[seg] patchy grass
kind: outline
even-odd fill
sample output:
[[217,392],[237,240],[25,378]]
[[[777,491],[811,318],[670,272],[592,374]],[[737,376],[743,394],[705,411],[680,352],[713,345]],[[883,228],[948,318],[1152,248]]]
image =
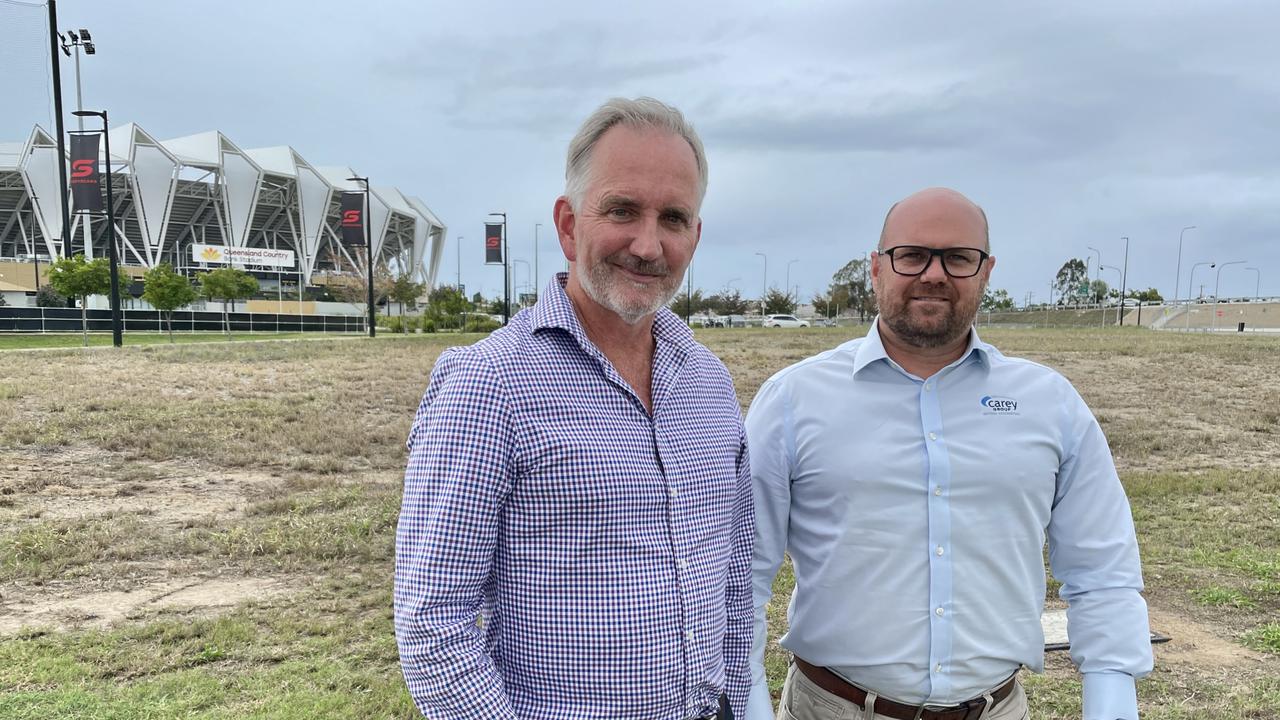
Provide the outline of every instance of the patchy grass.
[[[0,372],[0,627],[9,609],[43,601],[201,578],[288,578],[288,590],[231,607],[140,605],[112,624],[78,616],[40,616],[58,628],[31,628],[0,641],[0,718],[189,718],[416,717],[400,677],[391,626],[389,588],[404,439],[435,358],[446,346],[480,337],[427,335],[295,342],[201,343],[83,350],[72,349],[8,353]],[[1156,672],[1138,686],[1145,718],[1280,718],[1280,504],[1280,387],[1280,337],[1166,334],[1127,329],[981,329],[981,334],[1005,352],[1048,364],[1071,378],[1099,417],[1108,436],[1138,524],[1151,607],[1218,636],[1240,653],[1259,652],[1259,660],[1229,668],[1216,657],[1159,646]],[[866,332],[846,327],[799,330],[697,330],[697,336],[726,361],[745,408],[765,378],[787,365]],[[1079,681],[1064,655],[1053,654],[1046,675],[1026,677],[1035,718],[1079,718]],[[775,582],[766,665],[771,690],[779,691],[789,657],[778,645],[793,579],[786,564]]]

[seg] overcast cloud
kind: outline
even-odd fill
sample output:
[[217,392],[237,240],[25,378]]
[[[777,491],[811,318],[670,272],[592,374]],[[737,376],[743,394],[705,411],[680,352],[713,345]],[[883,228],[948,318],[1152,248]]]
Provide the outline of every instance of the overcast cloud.
[[[682,108],[699,129],[708,150],[711,177],[692,284],[713,292],[729,285],[758,296],[763,278],[759,251],[768,255],[768,284],[783,287],[787,263],[804,299],[825,288],[835,270],[872,247],[889,204],[922,187],[947,184],[986,207],[998,262],[991,285],[1042,301],[1061,263],[1100,248],[1103,264],[1121,266],[1130,236],[1128,286],[1173,292],[1179,230],[1189,224],[1178,293],[1185,297],[1192,262],[1248,260],[1221,273],[1222,294],[1253,295],[1258,267],[1264,295],[1280,295],[1280,56],[1275,49],[1280,7],[1268,2],[1126,3],[1121,7],[1017,2],[603,3],[181,2],[61,0],[60,26],[91,28],[100,53],[82,61],[85,103],[165,139],[218,128],[244,148],[290,144],[314,164],[344,164],[423,199],[449,226],[449,244],[438,279],[452,283],[457,272],[455,239],[464,235],[461,276],[469,291],[500,292],[501,270],[482,266],[482,223],[490,210],[509,213],[512,257],[531,260],[535,223],[541,223],[540,279],[564,264],[552,237],[551,208],[562,187],[564,147],[583,117],[608,96],[652,95]],[[16,101],[0,104],[0,140],[23,140],[33,123],[50,126],[44,71],[15,55],[25,48],[5,29],[2,82]],[[75,107],[73,64],[64,62],[65,104]],[[1211,294],[1214,275],[1202,268],[1195,281]]]

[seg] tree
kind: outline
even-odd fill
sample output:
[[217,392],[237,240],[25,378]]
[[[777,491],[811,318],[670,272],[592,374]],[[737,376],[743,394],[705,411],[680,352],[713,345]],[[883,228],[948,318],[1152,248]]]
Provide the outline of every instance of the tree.
[[228,305],[234,306],[236,300],[249,298],[259,290],[258,281],[250,274],[237,268],[226,267],[198,274],[197,279],[200,285],[200,294],[209,299],[223,301],[224,328],[227,335],[230,335]]
[[717,315],[727,316],[732,315],[742,315],[746,313],[751,305],[750,301],[743,298],[737,288],[730,290],[726,289],[720,293],[714,294],[705,299],[704,309]]
[[36,303],[37,307],[66,307],[66,298],[60,294],[50,285],[47,282],[42,285],[36,293]]
[[391,284],[388,293],[390,299],[401,304],[401,315],[404,315],[404,306],[415,302],[422,295],[426,288],[425,284],[414,282],[411,275],[407,273],[394,279]]
[[87,347],[87,297],[91,295],[104,295],[109,294],[111,287],[109,260],[105,258],[97,258],[88,262],[81,253],[68,258],[59,258],[51,264],[48,274],[48,283],[58,293],[64,296],[78,298],[82,309],[82,324],[83,344]]
[[998,289],[994,290],[988,289],[985,293],[980,305],[980,309],[985,312],[997,312],[1012,311],[1015,307],[1015,302],[1009,295],[1006,289]]
[[1163,296],[1154,288],[1149,288],[1142,291],[1131,290],[1127,293],[1129,297],[1147,303],[1163,303]]
[[144,273],[144,287],[142,298],[165,316],[170,342],[173,343],[172,319],[173,311],[190,304],[199,296],[186,276],[175,272],[169,263],[161,263]]
[[1059,297],[1059,304],[1073,303],[1078,304],[1089,295],[1089,284],[1087,267],[1084,261],[1077,258],[1071,258],[1061,267],[1056,276],[1053,287]]
[[428,298],[428,304],[424,316],[431,320],[438,326],[443,326],[448,319],[450,325],[456,324],[458,328],[463,328],[463,314],[472,310],[473,306],[456,287],[448,286],[439,286],[432,290]]
[[765,315],[780,314],[794,314],[796,305],[789,295],[776,288],[770,288],[765,298]]
[[686,312],[691,315],[700,312],[706,308],[706,300],[703,295],[701,288],[694,290],[691,297],[686,288],[686,293],[680,293],[673,297],[668,307],[672,312],[681,317],[685,316]]
[[1089,286],[1089,301],[1093,304],[1101,304],[1106,297],[1108,297],[1111,291],[1107,283],[1099,279],[1091,282]]
[[858,310],[860,321],[865,321],[868,316],[874,315],[877,310],[870,274],[870,261],[865,258],[857,258],[849,262],[834,274],[825,299],[833,304]]

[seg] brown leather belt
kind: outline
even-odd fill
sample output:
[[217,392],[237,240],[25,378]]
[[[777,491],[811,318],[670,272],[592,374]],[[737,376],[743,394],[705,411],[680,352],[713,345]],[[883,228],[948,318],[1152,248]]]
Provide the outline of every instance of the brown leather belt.
[[[951,706],[917,706],[904,704],[878,696],[874,706],[874,713],[901,720],[977,720],[986,708],[986,697],[978,697],[963,703]],[[811,664],[795,656],[794,662],[802,674],[821,689],[863,708],[868,694],[863,690],[839,677],[828,669]],[[1016,675],[991,693],[993,707],[1011,694],[1016,684]]]

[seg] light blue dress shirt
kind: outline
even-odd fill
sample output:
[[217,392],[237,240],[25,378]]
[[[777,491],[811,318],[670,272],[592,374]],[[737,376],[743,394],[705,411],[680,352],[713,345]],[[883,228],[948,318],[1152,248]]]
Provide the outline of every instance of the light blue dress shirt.
[[1137,719],[1135,679],[1151,671],[1152,657],[1138,550],[1130,510],[1102,430],[1076,391],[1062,375],[1032,361],[1006,357],[972,333],[964,355],[928,379],[912,376],[889,358],[874,324],[869,334],[778,372],[761,387],[750,408],[747,423],[757,518],[753,576],[756,629],[752,658],[753,690],[747,720],[773,718],[764,675],[765,610],[784,551],[792,557],[796,581],[781,646],[811,663],[829,668],[855,684],[904,703],[955,704],[980,695],[1023,667],[1043,671],[1043,636],[1040,620],[1046,588],[1043,548],[1048,539],[1050,564],[1067,603],[1071,655],[1084,677],[1084,720]]

